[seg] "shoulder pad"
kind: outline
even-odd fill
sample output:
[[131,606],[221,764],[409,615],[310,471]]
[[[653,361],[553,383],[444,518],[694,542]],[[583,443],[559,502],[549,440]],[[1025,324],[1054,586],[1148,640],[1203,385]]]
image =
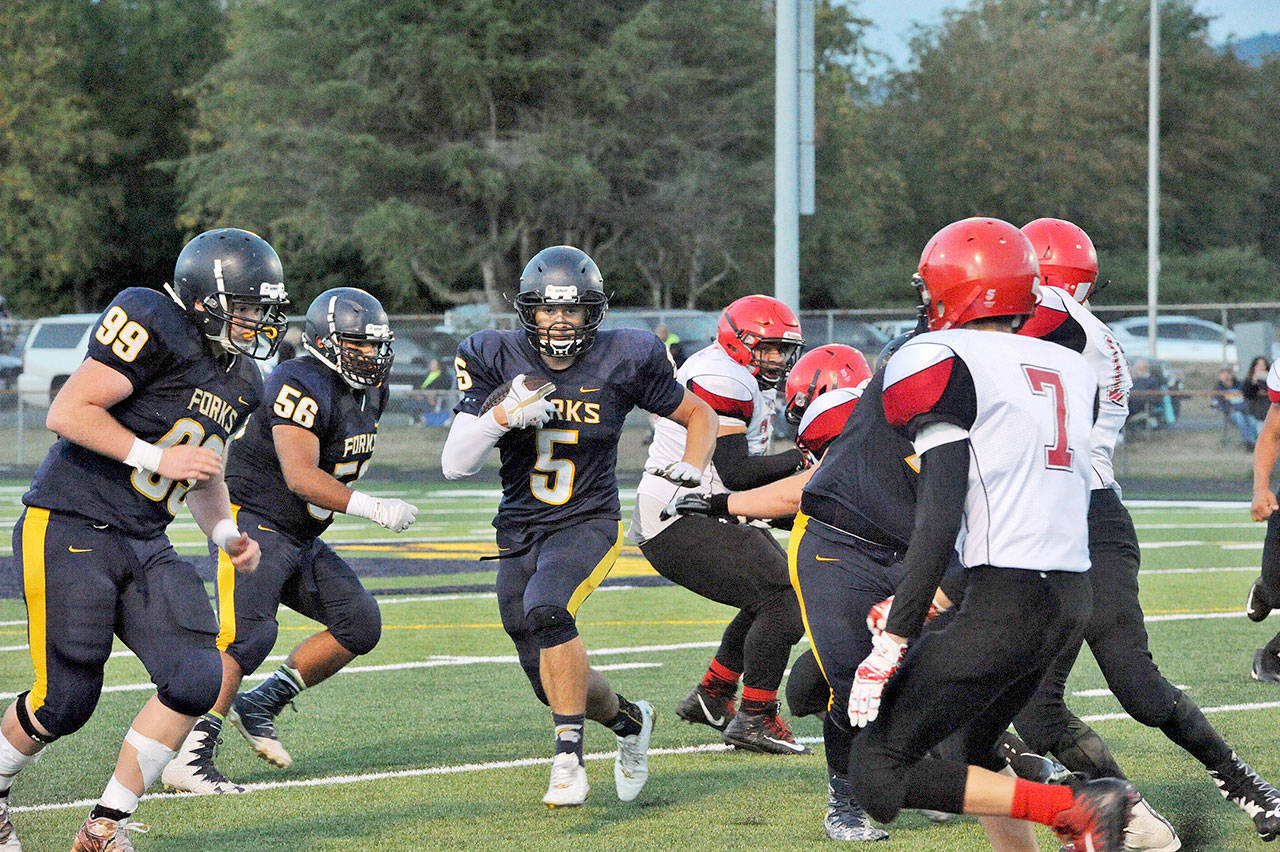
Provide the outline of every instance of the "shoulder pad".
[[891,425],[903,426],[916,416],[931,410],[941,397],[951,377],[957,354],[951,347],[941,340],[930,340],[936,335],[925,335],[909,341],[893,355],[885,368],[884,388],[882,397],[886,418]]

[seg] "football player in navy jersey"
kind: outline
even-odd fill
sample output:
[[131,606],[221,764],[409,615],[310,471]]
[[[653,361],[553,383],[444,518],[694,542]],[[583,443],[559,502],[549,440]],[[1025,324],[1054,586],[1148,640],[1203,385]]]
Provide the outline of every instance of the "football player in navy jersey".
[[[781,301],[765,295],[750,295],[735,300],[720,313],[716,341],[689,356],[676,372],[677,381],[707,402],[717,414],[719,424],[713,461],[696,490],[672,484],[660,472],[685,453],[686,430],[670,420],[657,423],[637,493],[630,534],[657,573],[703,597],[737,609],[704,676],[675,709],[680,718],[717,729],[726,743],[748,750],[776,754],[807,754],[810,749],[799,743],[779,713],[778,692],[793,645],[804,635],[799,606],[788,578],[785,553],[766,524],[729,524],[702,516],[674,517],[662,515],[667,504],[690,492],[712,499],[786,477],[808,465],[803,451],[794,448],[770,455],[774,416],[781,408],[777,393],[803,346],[800,324],[793,311]],[[742,705],[734,708],[739,679],[743,682]]]
[[217,698],[222,669],[216,646],[217,622],[195,567],[177,557],[164,531],[183,503],[236,571],[250,572],[258,565],[260,546],[234,522],[222,470],[223,449],[261,399],[262,379],[251,359],[270,358],[287,327],[281,308],[287,301],[280,260],[268,242],[247,231],[229,228],[208,231],[192,239],[179,254],[169,294],[145,288],[126,288],[105,309],[92,332],[87,357],[52,401],[45,423],[60,436],[36,472],[14,533],[14,551],[24,583],[35,684],[8,707],[0,724],[0,843],[19,848],[7,812],[7,792],[14,777],[45,745],[84,726],[97,704],[114,635],[119,637],[142,661],[158,690],[132,721],[108,786],[75,837],[73,851],[131,848],[128,831],[146,828],[129,820],[147,786],[157,779],[197,719]]
[[[393,333],[378,299],[358,288],[339,287],[321,293],[308,308],[302,340],[306,355],[278,364],[266,380],[263,406],[250,421],[246,433],[232,445],[225,475],[236,520],[242,528],[254,530],[263,552],[257,572],[239,577],[221,554],[217,573],[223,677],[218,703],[197,722],[178,755],[161,774],[166,787],[202,793],[242,792],[215,767],[212,755],[226,717],[257,753],[276,767],[288,768],[293,760],[278,738],[273,719],[304,688],[313,687],[377,645],[381,625],[379,607],[349,565],[319,538],[337,511],[369,519],[397,533],[406,530],[415,520],[417,508],[400,499],[374,497],[350,487],[364,472],[373,454],[378,424],[389,396],[386,380],[393,362]],[[282,666],[254,690],[236,695],[243,677],[254,672],[272,649],[278,636],[277,609],[282,603],[326,626],[294,648]]]
[[500,556],[497,589],[501,618],[537,697],[552,709],[556,751],[544,803],[551,807],[581,805],[590,790],[582,760],[584,719],[588,717],[609,727],[617,736],[615,783],[619,799],[630,802],[640,791],[648,777],[647,750],[654,716],[649,702],[631,702],[613,692],[603,674],[591,668],[574,618],[580,606],[608,573],[621,546],[622,528],[616,477],[617,448],[625,416],[634,406],[674,420],[690,430],[685,454],[665,467],[661,475],[680,484],[698,484],[715,446],[716,416],[709,406],[678,383],[665,344],[650,332],[626,329],[598,331],[608,303],[599,269],[587,254],[569,245],[540,250],[525,266],[514,302],[523,330],[477,332],[461,344],[454,364],[461,398],[441,458],[445,477],[455,479],[475,474],[494,445],[500,450],[503,496],[494,522]]

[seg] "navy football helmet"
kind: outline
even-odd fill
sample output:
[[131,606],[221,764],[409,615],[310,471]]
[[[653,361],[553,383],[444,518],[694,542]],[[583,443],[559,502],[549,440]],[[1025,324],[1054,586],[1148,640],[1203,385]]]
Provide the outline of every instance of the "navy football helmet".
[[[602,275],[594,261],[584,252],[572,246],[562,245],[543,249],[530,260],[522,272],[519,291],[514,300],[514,306],[531,345],[540,352],[551,357],[563,358],[576,356],[590,347],[607,310],[608,298],[604,290]],[[561,321],[548,328],[539,328],[535,311],[555,306],[582,306],[585,310],[585,320],[581,326]]]
[[256,234],[236,228],[222,228],[204,232],[188,242],[177,257],[172,287],[166,287],[171,295],[188,313],[207,338],[220,348],[232,354],[243,354],[264,361],[275,354],[288,327],[283,308],[288,302],[281,261],[271,245]]
[[388,316],[378,300],[366,291],[351,287],[338,287],[323,292],[312,303],[307,312],[304,326],[303,345],[308,352],[337,372],[352,388],[367,388],[379,386],[389,375],[394,359],[392,344],[394,337],[389,325]]

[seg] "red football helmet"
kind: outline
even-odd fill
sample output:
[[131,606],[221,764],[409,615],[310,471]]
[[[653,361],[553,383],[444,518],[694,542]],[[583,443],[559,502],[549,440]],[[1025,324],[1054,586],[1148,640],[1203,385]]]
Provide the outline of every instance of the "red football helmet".
[[808,406],[820,395],[834,388],[857,388],[871,377],[872,372],[864,356],[855,348],[841,344],[828,344],[809,351],[799,358],[788,374],[785,387],[786,399],[785,416],[788,423],[799,424]]
[[1098,272],[1097,254],[1091,239],[1083,229],[1069,221],[1055,218],[1041,218],[1025,224],[1021,230],[1030,239],[1039,261],[1042,285],[1065,289],[1079,304],[1087,299],[1095,284]]
[[[724,309],[718,323],[717,342],[734,361],[750,369],[762,389],[776,388],[796,361],[803,343],[800,325],[795,313],[781,301],[765,295],[752,295],[737,299]],[[761,345],[778,346],[785,356],[781,362],[765,361],[756,350]]]
[[949,224],[934,235],[924,248],[913,284],[919,289],[927,309],[930,330],[935,331],[962,326],[976,319],[1005,316],[1029,316],[1036,308],[1035,286],[1040,273],[1035,251],[1027,237],[1011,223],[994,218],[972,217]]

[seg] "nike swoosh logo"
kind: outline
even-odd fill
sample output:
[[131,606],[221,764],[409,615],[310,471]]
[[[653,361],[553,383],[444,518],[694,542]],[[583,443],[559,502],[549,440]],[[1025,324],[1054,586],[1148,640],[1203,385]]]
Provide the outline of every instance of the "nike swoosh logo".
[[597,387],[593,388],[580,387],[580,393],[586,394],[589,393],[593,393],[598,391],[602,388]]
[[270,532],[274,533],[279,531],[266,527],[260,524],[256,526],[258,529],[266,532]]
[[725,716],[722,715],[718,717],[712,714],[705,702],[701,694],[697,696],[699,703],[706,718],[710,724],[717,727],[722,727],[725,723]]
[[91,552],[93,548],[79,548],[72,546],[68,547],[69,552],[76,553],[82,553]]
[[803,752],[805,747],[802,745],[797,743],[770,737],[766,735],[765,739],[798,753]]
[[238,396],[238,402],[242,404],[247,405],[248,403],[242,396]]
[[815,555],[815,559],[818,561],[827,562],[836,562],[840,561],[839,558],[829,557],[824,556],[820,555]]

